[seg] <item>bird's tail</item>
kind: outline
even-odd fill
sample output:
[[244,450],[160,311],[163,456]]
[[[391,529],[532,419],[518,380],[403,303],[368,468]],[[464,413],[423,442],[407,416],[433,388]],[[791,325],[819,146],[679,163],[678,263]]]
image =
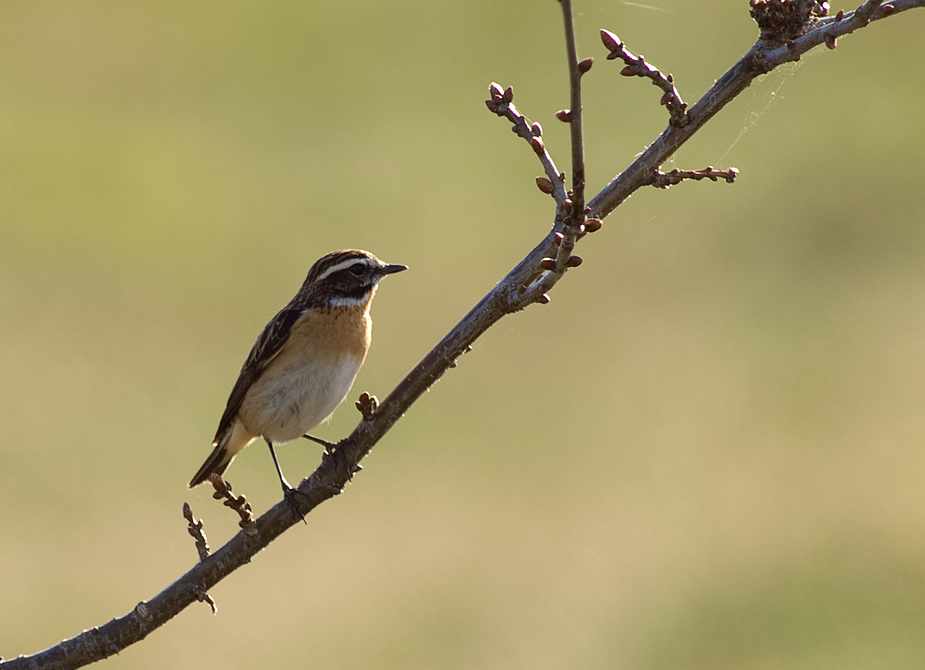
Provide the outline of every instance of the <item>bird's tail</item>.
[[222,475],[242,449],[255,440],[256,438],[248,433],[239,421],[235,421],[230,430],[217,439],[213,450],[199,470],[189,483],[188,487],[192,488],[207,481],[212,474]]

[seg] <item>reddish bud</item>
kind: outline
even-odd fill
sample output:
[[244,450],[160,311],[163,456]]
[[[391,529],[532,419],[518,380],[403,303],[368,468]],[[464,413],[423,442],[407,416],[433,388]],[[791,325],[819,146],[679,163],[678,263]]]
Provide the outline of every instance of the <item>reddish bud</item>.
[[623,45],[622,43],[616,35],[606,30],[602,29],[600,32],[603,45],[611,52],[617,51],[621,49]]
[[543,258],[540,262],[540,266],[543,270],[550,271],[554,271],[556,268],[556,263],[555,259],[549,258]]
[[541,136],[542,134],[542,126],[537,122],[536,122],[532,125],[531,129],[532,133],[537,136]]
[[837,46],[837,40],[835,36],[827,35],[825,39],[825,44],[830,50],[834,50]]
[[553,236],[553,243],[558,246],[564,240],[564,236],[562,233],[556,232]]
[[578,256],[571,256],[568,260],[566,264],[567,266],[572,268],[580,266],[583,262],[582,258]]
[[544,193],[549,194],[553,194],[555,189],[552,181],[545,177],[536,177],[536,184],[539,189]]
[[584,74],[588,72],[591,68],[593,64],[593,58],[588,57],[582,60],[576,65],[580,74]]
[[572,120],[572,116],[571,111],[567,109],[564,109],[556,112],[555,116],[561,121],[565,122],[569,122]]
[[588,218],[585,223],[585,228],[586,232],[591,233],[596,232],[601,229],[602,225],[603,225],[601,220],[596,218]]
[[891,14],[894,10],[895,9],[893,5],[884,5],[880,8],[880,12],[881,12],[883,16],[887,16]]
[[841,21],[844,19],[845,13],[843,10],[839,10],[836,15],[835,18],[836,21]]
[[562,206],[563,210],[567,213],[571,213],[572,209],[572,201],[569,199],[567,199],[562,202]]
[[535,153],[540,154],[544,153],[545,149],[544,144],[541,139],[537,137],[533,137],[530,142],[531,146],[535,152]]
[[489,87],[490,96],[494,99],[499,99],[503,96],[503,91],[499,84],[492,82]]
[[512,87],[509,87],[503,91],[502,98],[503,102],[508,103],[512,102],[514,96]]
[[619,72],[623,76],[634,76],[638,74],[638,68],[634,66],[627,65]]

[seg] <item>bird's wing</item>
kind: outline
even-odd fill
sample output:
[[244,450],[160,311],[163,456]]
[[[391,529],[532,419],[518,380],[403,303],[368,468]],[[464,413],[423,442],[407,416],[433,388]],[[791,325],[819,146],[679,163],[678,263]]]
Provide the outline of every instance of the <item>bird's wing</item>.
[[248,389],[259,377],[267,366],[278,354],[290,335],[293,325],[305,312],[304,308],[289,305],[276,314],[259,335],[252,348],[243,366],[229,398],[218,428],[214,442],[216,444],[230,427]]

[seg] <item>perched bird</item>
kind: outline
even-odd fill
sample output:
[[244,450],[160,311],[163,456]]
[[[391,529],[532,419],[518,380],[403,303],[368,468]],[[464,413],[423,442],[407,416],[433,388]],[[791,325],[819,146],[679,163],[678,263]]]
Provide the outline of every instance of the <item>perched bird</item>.
[[260,437],[268,444],[287,501],[292,505],[293,490],[282,474],[273,446],[304,437],[326,444],[306,433],[329,418],[346,397],[367,354],[371,339],[370,305],[379,283],[385,276],[408,269],[405,265],[386,264],[367,251],[343,250],[326,254],[312,266],[303,285],[295,296],[265,327],[256,340],[233,388],[213,442],[214,449],[189,484],[190,489],[204,482],[214,473],[222,475],[240,451]]

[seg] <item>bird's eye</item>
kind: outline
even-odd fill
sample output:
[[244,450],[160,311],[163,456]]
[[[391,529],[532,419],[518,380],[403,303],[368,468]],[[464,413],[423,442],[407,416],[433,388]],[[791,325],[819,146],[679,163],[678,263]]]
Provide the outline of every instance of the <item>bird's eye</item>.
[[357,263],[350,266],[349,271],[351,274],[357,277],[360,277],[364,275],[366,271],[366,266],[361,263]]

